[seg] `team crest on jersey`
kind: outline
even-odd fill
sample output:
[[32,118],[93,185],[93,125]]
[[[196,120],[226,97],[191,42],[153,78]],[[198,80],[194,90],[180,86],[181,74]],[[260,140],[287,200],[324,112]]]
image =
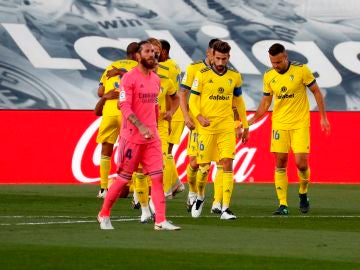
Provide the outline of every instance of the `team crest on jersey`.
[[119,94],[119,101],[122,102],[126,100],[126,95],[125,90],[121,89],[120,93]]
[[198,88],[198,80],[196,77],[194,81],[193,80],[192,88]]
[[224,93],[224,88],[220,87],[219,89],[218,87],[218,93],[220,94]]
[[284,86],[281,88],[281,92],[286,92],[287,91],[287,87],[285,86]]
[[293,81],[294,79],[294,75],[290,75],[290,80]]

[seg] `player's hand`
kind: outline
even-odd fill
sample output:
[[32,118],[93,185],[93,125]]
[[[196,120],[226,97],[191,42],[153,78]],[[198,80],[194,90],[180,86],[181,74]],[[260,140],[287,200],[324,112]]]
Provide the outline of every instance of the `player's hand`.
[[115,76],[119,76],[122,77],[127,71],[124,69],[119,69],[113,66],[112,66],[113,68],[111,70],[107,71],[106,76],[108,79]]
[[172,118],[172,115],[174,115],[170,112],[172,111],[167,111],[162,114],[162,119],[167,120],[165,121],[171,122]]
[[328,118],[322,118],[321,121],[321,127],[322,131],[325,131],[328,136],[330,133],[330,124],[328,120],[326,119]]
[[190,117],[185,119],[185,124],[190,130],[194,130],[195,129],[195,125],[192,119]]
[[105,100],[118,99],[119,97],[119,91],[115,89],[113,89],[103,95],[103,98],[107,99]]
[[200,124],[204,127],[210,126],[210,121],[205,117],[200,114],[197,116],[197,118]]
[[152,130],[150,128],[143,124],[140,124],[138,127],[139,131],[143,138],[147,139],[151,139],[153,136]]
[[242,134],[241,138],[242,144],[246,144],[248,142],[249,138],[249,128],[244,128],[242,132]]

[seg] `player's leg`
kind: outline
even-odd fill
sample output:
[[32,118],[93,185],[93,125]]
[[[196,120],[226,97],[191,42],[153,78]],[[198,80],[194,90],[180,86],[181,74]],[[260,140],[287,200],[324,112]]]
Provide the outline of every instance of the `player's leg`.
[[279,206],[277,210],[272,214],[277,215],[287,215],[288,213],[287,193],[288,185],[287,168],[288,156],[288,152],[290,148],[290,139],[289,132],[284,130],[272,130],[271,148],[271,152],[273,152],[275,157],[275,164],[276,162],[275,169],[274,178],[275,188],[277,196],[279,202]]
[[144,173],[149,175],[151,179],[152,185],[151,194],[151,198],[154,205],[155,211],[155,230],[179,230],[180,227],[173,225],[166,220],[166,205],[163,186],[163,175],[162,171],[163,163],[163,156],[161,150],[161,141],[155,141],[152,143],[144,144],[142,150],[141,164],[143,165],[143,169]]
[[197,160],[199,167],[196,177],[197,197],[196,201],[191,210],[192,217],[196,218],[200,217],[204,203],[205,199],[205,190],[208,178],[210,167],[211,161],[214,160],[218,156],[216,140],[216,135],[210,134],[199,134],[198,143],[198,151]]
[[186,174],[187,172],[187,179],[189,190],[187,201],[187,208],[188,212],[190,212],[192,206],[195,202],[197,194],[196,180],[196,176],[198,171],[199,166],[196,159],[197,151],[197,145],[198,133],[194,130],[193,130],[189,132],[188,143],[187,153],[189,157],[189,163],[187,167]]
[[310,149],[310,131],[308,127],[295,130],[293,130],[291,134],[292,147],[295,157],[295,159],[299,181],[299,208],[302,213],[307,213],[310,209],[310,205],[308,197],[308,189],[310,178],[310,171],[308,158]]
[[119,131],[119,118],[120,117],[116,116],[107,117],[103,117],[99,127],[99,130],[96,141],[102,144],[100,163],[100,190],[98,194],[98,198],[105,198],[108,187],[108,180],[111,169],[111,158],[113,150],[113,147],[118,137]]
[[214,190],[214,199],[212,204],[211,213],[216,214],[221,214],[222,205],[223,195],[223,167],[221,163],[219,161],[217,164],[217,169],[215,177],[213,184]]
[[234,186],[233,163],[233,159],[235,158],[236,138],[234,131],[227,133],[222,133],[217,135],[217,142],[219,154],[220,162],[223,166],[223,187],[221,216],[219,217],[222,219],[235,219],[236,217],[230,209],[230,205]]
[[104,200],[102,207],[98,215],[98,220],[100,223],[100,229],[113,229],[110,221],[111,209],[119,197],[125,187],[131,179],[133,173],[139,164],[139,149],[138,145],[130,143],[123,138],[120,138],[119,149],[118,147],[119,154],[118,165],[118,175],[116,179],[109,189],[107,195]]

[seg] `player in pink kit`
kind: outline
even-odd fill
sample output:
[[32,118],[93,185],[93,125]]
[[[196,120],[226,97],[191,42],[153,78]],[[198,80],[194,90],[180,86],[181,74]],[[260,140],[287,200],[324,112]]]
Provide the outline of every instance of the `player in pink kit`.
[[160,80],[157,74],[152,71],[157,63],[153,46],[148,41],[143,41],[138,44],[137,56],[138,66],[124,75],[120,83],[119,106],[122,113],[122,124],[120,132],[119,146],[118,175],[116,181],[111,186],[103,203],[102,208],[97,217],[100,224],[100,228],[106,230],[114,229],[110,220],[110,215],[111,209],[118,198],[122,190],[131,179],[132,174],[138,167],[141,162],[144,173],[150,176],[152,183],[152,190],[151,195],[154,205],[156,214],[154,230],[180,230],[180,227],[174,225],[166,220],[165,213],[166,208],[163,187],[163,160],[160,139],[157,130],[157,119],[158,115],[157,100],[160,90]]

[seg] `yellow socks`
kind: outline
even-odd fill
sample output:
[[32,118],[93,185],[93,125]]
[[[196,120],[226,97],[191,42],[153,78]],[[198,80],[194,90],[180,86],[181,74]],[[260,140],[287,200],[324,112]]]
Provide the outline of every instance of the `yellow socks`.
[[135,177],[135,189],[137,196],[138,199],[142,207],[146,207],[148,204],[149,191],[148,180],[149,177],[141,173],[134,173]]
[[196,179],[197,173],[198,170],[196,169],[194,170],[189,164],[187,167],[187,177],[189,188],[189,192],[197,193]]
[[229,208],[232,194],[234,182],[233,181],[233,172],[223,172],[223,200],[222,209],[223,211]]
[[222,165],[217,165],[217,172],[214,181],[214,202],[212,203],[220,203],[221,205],[223,198],[223,169]]
[[111,157],[107,156],[101,155],[100,164],[100,185],[101,189],[107,189],[108,187],[108,179],[111,167]]
[[275,186],[277,195],[279,202],[280,205],[284,205],[287,206],[287,196],[288,180],[287,175],[286,168],[276,168],[275,173]]
[[205,189],[207,181],[210,165],[200,165],[196,175],[196,184],[198,197],[201,201],[202,200],[205,198]]
[[298,170],[299,184],[299,194],[304,194],[308,192],[308,188],[310,176],[310,170],[308,167],[306,170],[302,171]]
[[163,186],[165,194],[171,194],[172,192],[172,173],[173,175],[172,169],[172,165],[173,159],[171,154],[171,158],[167,157],[170,155],[166,155],[166,157],[164,157],[164,165],[163,182]]

